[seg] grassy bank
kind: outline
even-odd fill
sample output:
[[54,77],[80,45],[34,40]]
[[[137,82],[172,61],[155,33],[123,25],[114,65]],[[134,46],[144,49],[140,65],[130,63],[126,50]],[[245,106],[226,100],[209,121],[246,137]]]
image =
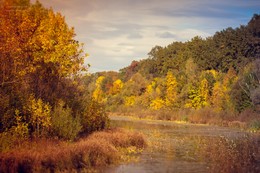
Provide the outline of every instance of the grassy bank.
[[147,145],[143,135],[137,132],[130,132],[120,129],[111,129],[100,132],[96,132],[87,137],[76,142],[70,143],[58,140],[42,139],[31,141],[26,141],[7,151],[0,153],[0,172],[69,172],[86,171],[86,172],[111,164],[115,164],[123,160],[124,156],[125,155],[129,154],[128,148],[131,148],[131,150],[140,151]]
[[232,113],[221,111],[223,112],[217,112],[209,108],[205,108],[198,110],[191,109],[173,110],[169,110],[165,109],[159,110],[144,109],[136,107],[121,107],[114,112],[110,112],[110,115],[123,115],[130,116],[138,118],[158,120],[176,121],[185,123],[202,124],[206,124],[222,126],[227,127],[238,128],[250,131],[251,132],[260,132],[260,118],[259,113],[252,110],[246,110],[240,113]]

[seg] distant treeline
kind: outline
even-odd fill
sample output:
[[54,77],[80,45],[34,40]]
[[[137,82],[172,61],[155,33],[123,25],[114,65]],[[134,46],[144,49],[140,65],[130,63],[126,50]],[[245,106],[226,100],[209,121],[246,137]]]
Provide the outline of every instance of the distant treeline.
[[166,47],[156,46],[148,53],[149,58],[139,61],[133,61],[129,66],[122,69],[118,72],[102,72],[86,76],[84,80],[90,91],[94,99],[99,102],[106,104],[107,110],[116,112],[123,109],[131,108],[155,110],[180,110],[187,109],[198,110],[208,108],[214,112],[239,113],[249,109],[253,111],[259,111],[260,101],[260,14],[255,14],[246,26],[241,26],[237,28],[228,28],[216,33],[211,37],[204,39],[198,36],[186,42],[174,42]]

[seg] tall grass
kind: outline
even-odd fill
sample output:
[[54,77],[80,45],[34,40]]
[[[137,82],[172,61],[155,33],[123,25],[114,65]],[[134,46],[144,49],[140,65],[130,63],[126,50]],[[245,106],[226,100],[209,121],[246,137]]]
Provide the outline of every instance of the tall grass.
[[200,144],[199,153],[204,157],[203,159],[207,161],[210,167],[210,172],[217,173],[249,173],[260,172],[260,150],[259,148],[260,144],[259,137],[254,137],[244,136],[246,137],[235,139],[230,139],[223,137],[208,139],[201,139]]
[[38,172],[73,172],[85,170],[85,171],[115,163],[120,162],[121,156],[120,148],[134,147],[141,149],[147,145],[143,135],[137,132],[128,132],[121,129],[113,129],[100,132],[96,132],[85,138],[73,143],[63,142],[58,140],[40,139],[34,141],[26,142],[22,145],[9,151],[0,153],[0,172]]

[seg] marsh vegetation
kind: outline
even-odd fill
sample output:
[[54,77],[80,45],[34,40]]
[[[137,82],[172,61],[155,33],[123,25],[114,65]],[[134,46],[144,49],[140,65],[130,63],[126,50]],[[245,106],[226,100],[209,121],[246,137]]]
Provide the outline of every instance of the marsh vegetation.
[[240,130],[206,125],[196,125],[184,123],[176,123],[167,121],[145,120],[135,119],[127,117],[117,117],[113,117],[112,126],[122,127],[131,130],[137,130],[145,134],[147,138],[148,146],[143,152],[140,157],[139,162],[122,165],[108,169],[106,172],[147,172],[149,173],[158,172],[217,172],[229,173],[232,172],[259,172],[260,168],[260,139],[259,135],[248,133]]
[[147,145],[143,135],[137,132],[128,132],[122,129],[111,129],[100,132],[96,132],[87,137],[81,139],[75,142],[71,143],[64,141],[49,139],[39,139],[31,141],[25,141],[7,151],[0,153],[0,172],[72,172],[96,172],[101,167],[112,164],[117,164],[123,162],[127,162],[135,158],[131,156],[134,154],[140,153]]

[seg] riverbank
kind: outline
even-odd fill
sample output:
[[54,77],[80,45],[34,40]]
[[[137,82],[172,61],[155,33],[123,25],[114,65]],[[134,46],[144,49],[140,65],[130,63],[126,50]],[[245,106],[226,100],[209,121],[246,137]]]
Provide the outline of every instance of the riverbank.
[[124,109],[112,112],[109,112],[109,116],[128,116],[134,118],[148,120],[160,120],[169,121],[177,123],[185,123],[205,125],[214,125],[222,127],[227,127],[239,129],[254,133],[260,133],[260,118],[259,113],[249,110],[243,112],[239,114],[235,114],[222,112],[215,112],[207,108],[199,110],[191,110],[189,109],[172,111],[174,110],[145,110],[141,109],[136,110],[136,108],[124,108]]
[[6,151],[0,152],[0,172],[63,172],[92,171],[98,168],[113,164],[119,163],[126,160],[125,158],[134,153],[135,154],[142,151],[147,145],[144,136],[140,133],[136,132],[132,132],[117,128],[111,129],[94,133],[87,137],[81,139],[75,142],[68,142],[50,139],[41,139],[30,141],[25,141]]

